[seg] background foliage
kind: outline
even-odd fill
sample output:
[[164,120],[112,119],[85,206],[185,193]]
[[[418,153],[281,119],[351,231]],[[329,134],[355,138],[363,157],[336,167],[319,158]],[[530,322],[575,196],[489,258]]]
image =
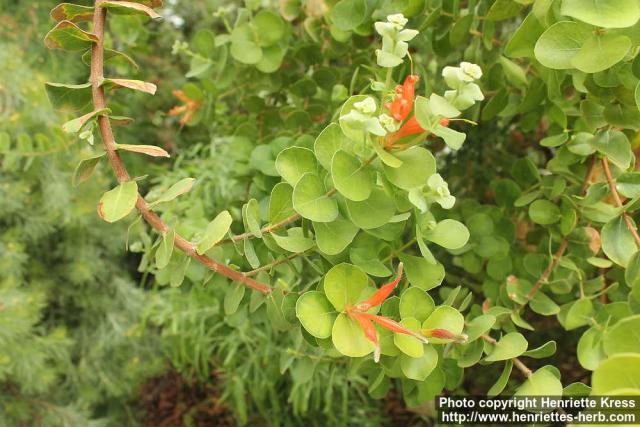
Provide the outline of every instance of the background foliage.
[[[238,423],[352,425],[398,421],[399,394],[416,422],[433,414],[430,402],[437,394],[611,394],[632,392],[640,380],[640,343],[634,333],[640,322],[640,259],[636,227],[640,181],[637,163],[640,4],[611,0],[598,2],[565,0],[420,0],[380,2],[374,0],[306,1],[287,0],[278,2],[169,2],[159,10],[165,20],[110,14],[107,45],[132,56],[140,68],[119,60],[108,65],[108,76],[141,79],[159,84],[156,97],[122,90],[109,97],[112,114],[134,116],[134,124],[115,129],[120,144],[152,144],[172,153],[171,163],[123,152],[132,176],[150,175],[136,184],[151,202],[176,182],[193,176],[197,181],[189,193],[155,208],[165,221],[215,259],[230,264],[275,288],[267,297],[217,275],[167,247],[165,241],[130,215],[127,225],[106,225],[92,212],[104,192],[114,187],[104,160],[92,178],[75,189],[71,184],[74,164],[101,151],[98,131],[64,135],[42,89],[45,80],[81,84],[89,75],[79,56],[56,51],[46,55],[38,39],[52,26],[45,13],[56,4],[9,4],[18,12],[3,16],[2,123],[1,285],[0,382],[4,424],[78,425],[88,421],[118,425],[145,420],[135,402],[140,383],[170,366],[186,378],[211,386]],[[451,334],[426,346],[410,336],[377,330],[383,349],[379,365],[373,362],[371,345],[352,316],[340,314],[348,324],[347,347],[333,321],[345,288],[349,304],[361,301],[348,295],[393,280],[402,260],[407,274],[379,312],[417,330],[445,329]],[[385,153],[373,149],[378,139],[347,116],[348,106],[370,94],[380,114],[381,98],[392,102],[394,86],[411,73],[419,76],[414,113],[421,127],[441,137],[402,140]],[[409,19],[406,28],[419,30],[403,62],[375,52],[382,44],[373,24],[401,11]],[[464,61],[480,65],[482,94],[467,102],[444,91],[463,88],[441,74]],[[177,415],[186,425],[206,418],[197,406]],[[297,219],[275,231],[267,227],[298,213]],[[224,216],[207,226],[224,210],[234,222],[223,228]],[[26,23],[31,38],[10,30]],[[335,147],[343,148],[343,164],[336,166]],[[449,193],[457,198],[452,210],[443,200]],[[452,118],[447,129],[439,125],[442,117]],[[450,108],[465,111],[460,122]],[[216,243],[226,235],[237,242]],[[404,161],[398,169],[390,155]]]

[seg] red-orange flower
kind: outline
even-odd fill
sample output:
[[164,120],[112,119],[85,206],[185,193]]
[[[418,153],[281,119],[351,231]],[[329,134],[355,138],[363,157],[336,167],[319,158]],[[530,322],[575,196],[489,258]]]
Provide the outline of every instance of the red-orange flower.
[[[388,147],[392,145],[398,140],[405,137],[421,133],[427,132],[418,122],[415,115],[407,120],[413,109],[415,98],[415,85],[419,80],[419,76],[415,75],[408,75],[405,80],[403,85],[396,86],[396,93],[393,102],[385,104],[391,115],[397,121],[404,122],[398,131],[392,134],[388,135],[385,146]],[[443,118],[440,122],[441,125],[446,127],[449,123],[449,119]]]
[[404,84],[396,86],[396,94],[393,102],[385,104],[385,107],[390,111],[393,118],[398,121],[404,121],[408,116],[413,108],[413,106],[415,99],[415,85],[419,80],[419,76],[415,75],[408,75],[405,79]]
[[179,122],[181,126],[188,124],[192,120],[194,113],[201,107],[201,103],[188,97],[183,91],[179,90],[173,90],[173,95],[183,102],[183,105],[173,107],[168,113],[171,116],[177,116],[182,115],[182,116]]

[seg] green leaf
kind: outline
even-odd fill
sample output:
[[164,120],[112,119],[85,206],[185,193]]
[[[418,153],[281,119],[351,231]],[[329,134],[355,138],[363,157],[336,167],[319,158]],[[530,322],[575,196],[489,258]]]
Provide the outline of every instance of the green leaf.
[[627,226],[622,216],[618,216],[607,223],[601,230],[602,249],[609,259],[619,265],[626,267],[632,256],[637,250],[636,244],[633,236]]
[[305,252],[314,246],[314,242],[312,238],[306,237],[301,227],[294,227],[287,229],[287,236],[282,236],[272,233],[271,235],[278,245],[282,248],[290,252],[297,253]]
[[408,287],[402,294],[400,298],[399,308],[400,318],[406,318],[410,317],[416,319],[420,322],[424,322],[433,311],[435,307],[435,303],[429,294],[425,291],[417,287]]
[[259,40],[259,44],[263,47],[270,46],[282,40],[285,35],[286,29],[286,23],[280,16],[268,10],[262,10],[254,16],[252,23]]
[[607,357],[604,351],[602,340],[603,339],[603,335],[601,331],[595,328],[589,328],[583,333],[578,342],[576,350],[577,358],[581,366],[589,370],[595,370],[603,360]]
[[333,325],[331,336],[332,336],[332,341],[336,349],[342,354],[349,357],[363,357],[369,354],[373,351],[373,344],[366,338],[362,329],[358,323],[350,318],[345,314],[341,312],[337,317]]
[[565,329],[570,330],[589,324],[591,317],[593,314],[593,304],[591,300],[586,298],[582,298],[572,303],[567,312],[564,323]]
[[162,234],[162,239],[155,253],[155,259],[156,267],[160,270],[165,268],[170,262],[174,247],[175,235],[175,231],[173,228]]
[[[640,251],[638,251],[630,258],[627,267],[625,271],[625,280],[628,286],[633,289],[640,289]],[[640,294],[637,296],[640,297]]]
[[317,166],[315,157],[313,152],[307,148],[295,147],[291,147],[282,151],[277,157],[275,165],[277,170],[281,177],[291,185],[294,186],[305,173],[317,173]]
[[437,244],[447,249],[459,249],[466,245],[469,239],[470,235],[469,231],[465,225],[458,221],[451,219],[445,219],[436,224],[435,228],[423,234],[424,238]]
[[489,331],[496,321],[496,317],[490,314],[484,314],[475,318],[468,323],[465,331],[468,337],[466,342],[471,342],[476,340]]
[[488,11],[485,19],[492,21],[498,21],[507,19],[518,15],[523,7],[522,5],[517,3],[512,0],[496,0],[492,5]]
[[316,237],[316,242],[320,251],[328,255],[337,255],[347,248],[353,240],[359,229],[350,221],[343,218],[338,217],[335,221],[326,223],[319,222],[314,222],[313,225]]
[[260,220],[259,205],[256,199],[250,199],[243,208],[243,220],[248,231],[252,233],[256,238],[262,238],[261,222]]
[[317,338],[323,339],[331,337],[333,325],[336,319],[337,314],[329,301],[322,292],[314,291],[310,291],[305,293],[296,301],[296,315],[307,332]]
[[128,181],[122,183],[113,189],[105,193],[100,200],[98,207],[98,215],[104,220],[111,223],[119,220],[125,217],[134,209],[138,196],[138,187],[136,181]]
[[[423,358],[425,345],[420,341],[416,337],[400,333],[394,333],[394,343],[400,350],[404,354],[413,358]],[[404,327],[416,333],[420,334],[420,322],[414,318],[404,318],[399,323]]]
[[543,225],[550,225],[559,221],[561,217],[561,213],[559,207],[547,200],[537,200],[530,204],[528,212],[529,216],[533,222]]
[[625,392],[633,394],[637,394],[640,389],[640,354],[636,353],[621,353],[614,355],[602,362],[594,372],[592,376],[592,394],[600,396],[607,395],[614,395],[621,392]]
[[458,109],[451,104],[448,100],[441,96],[434,93],[430,95],[429,102],[429,106],[431,110],[434,114],[448,118],[458,117],[461,113]]
[[363,166],[361,162],[355,157],[342,150],[338,150],[334,155],[332,162],[331,171],[333,181],[336,188],[343,196],[350,200],[357,201],[361,201],[365,200],[370,196],[373,186],[373,176],[369,169]]
[[293,189],[289,184],[282,182],[275,185],[272,190],[271,196],[269,200],[269,220],[271,224],[275,224],[295,214],[292,203]]
[[110,13],[125,15],[144,15],[149,17],[153,19],[163,18],[151,8],[143,4],[130,1],[116,1],[108,0],[100,3],[101,7],[109,9]]
[[195,182],[195,178],[184,178],[171,186],[171,187],[162,193],[151,205],[154,206],[158,204],[163,203],[169,202],[184,194],[188,193],[192,188]]
[[263,51],[257,44],[255,40],[254,32],[248,24],[243,24],[234,28],[231,34],[231,44],[229,52],[234,59],[241,63],[250,65],[259,63],[263,57]]
[[130,89],[146,93],[153,95],[156,93],[157,87],[156,85],[152,83],[139,80],[127,79],[122,79],[108,78],[103,80],[102,86],[109,90],[113,89],[124,88]]
[[339,29],[343,31],[349,31],[354,29],[364,22],[367,17],[367,5],[365,0],[341,0],[332,7],[330,15],[334,25]]
[[324,278],[324,291],[328,299],[337,311],[343,311],[346,305],[353,305],[360,301],[361,295],[367,286],[368,282],[368,278],[366,274],[357,267],[350,264],[342,263],[331,268],[326,274]]
[[372,145],[377,155],[384,164],[385,165],[394,168],[398,168],[402,165],[402,161],[392,154],[384,149],[381,145],[376,142],[375,141]]
[[[464,326],[464,316],[459,311],[452,307],[447,305],[441,305],[434,310],[431,314],[422,324],[422,329],[444,329],[454,334],[458,335],[462,333]],[[430,337],[429,342],[433,344],[445,344],[452,341],[449,339]]]
[[406,271],[407,277],[412,286],[416,286],[426,291],[435,287],[439,286],[444,278],[445,274],[444,266],[439,263],[434,264],[421,257],[417,257],[406,254],[400,254],[399,259],[403,262]]
[[554,69],[568,69],[573,68],[571,61],[585,43],[592,36],[592,28],[584,24],[570,21],[562,21],[556,23],[548,28],[540,37],[536,43],[534,50],[536,59],[546,67]]
[[611,131],[607,130],[598,134],[593,138],[589,140],[589,144],[599,152],[606,156],[613,163],[620,168],[624,170],[629,168],[633,160],[634,155],[631,149],[631,146],[625,134],[619,131]]
[[607,329],[604,335],[604,339],[603,343],[606,354],[610,356],[614,354],[623,353],[630,353],[637,352],[640,348],[640,315],[636,315],[619,320],[614,326]]
[[519,387],[514,396],[542,396],[546,395],[551,396],[561,396],[563,391],[562,385],[559,379],[549,370],[544,367],[539,369],[530,376],[523,385]]
[[69,21],[61,21],[51,30],[47,34],[44,39],[46,47],[50,49],[60,49],[72,51],[76,51],[90,49],[94,43],[98,43],[98,39],[94,34],[84,31],[74,23]]
[[384,165],[385,174],[389,180],[391,182],[398,187],[407,190],[422,186],[426,183],[428,178],[436,172],[436,162],[434,156],[427,150],[421,147],[414,147],[404,151],[397,153],[396,157],[402,161],[402,167],[395,168]]
[[106,153],[102,151],[102,153],[84,159],[80,161],[75,170],[73,180],[73,185],[76,186],[85,181],[90,177],[100,160],[104,157]]
[[90,21],[93,19],[94,9],[93,7],[79,5],[68,3],[61,3],[52,9],[50,13],[51,18],[57,21],[70,21],[74,22],[83,21]]
[[568,139],[568,134],[566,133],[561,133],[559,134],[543,138],[544,139],[540,140],[540,145],[544,146],[545,147],[557,147],[563,145]]
[[47,95],[52,105],[55,109],[70,112],[81,110],[91,102],[92,97],[91,84],[87,83],[78,85],[73,85],[47,82],[45,85]]
[[348,141],[342,132],[340,126],[336,123],[331,123],[317,137],[314,144],[314,152],[317,159],[324,169],[330,171],[333,157],[336,152],[347,145]]
[[388,196],[384,190],[379,188],[374,188],[370,196],[367,200],[359,202],[352,201],[347,199],[346,204],[349,217],[356,226],[365,230],[377,228],[387,224],[394,215],[396,211],[396,206],[392,198]]
[[544,27],[540,23],[533,13],[529,13],[521,24],[509,40],[505,48],[505,55],[512,58],[518,58],[523,57],[534,58],[534,47],[537,40],[544,31]]
[[305,173],[299,180],[294,188],[292,197],[294,209],[303,217],[316,222],[330,222],[336,219],[338,215],[338,210],[336,201],[327,196],[325,188],[320,178],[316,175],[312,173]]
[[508,80],[514,85],[521,88],[527,86],[528,80],[525,72],[519,65],[514,62],[503,56],[500,56],[499,61],[503,69]]
[[637,2],[624,0],[563,0],[561,10],[562,14],[596,26],[607,28],[620,28],[631,27],[637,22],[640,17],[640,7]]
[[492,362],[510,359],[520,356],[527,350],[528,343],[525,337],[521,333],[513,332],[505,335],[493,346],[493,349],[485,359],[488,362]]
[[499,377],[492,387],[487,391],[487,396],[492,397],[499,395],[504,389],[507,383],[511,373],[513,366],[513,360],[507,360],[503,369]]
[[584,42],[583,46],[571,60],[571,65],[581,71],[588,73],[596,73],[610,68],[622,60],[626,55],[632,45],[631,41],[627,36],[611,34],[595,34]]
[[629,172],[621,175],[616,178],[616,187],[619,193],[624,196],[630,198],[635,198],[640,197],[640,172]]
[[229,316],[233,314],[237,311],[246,291],[246,287],[242,283],[238,283],[229,287],[228,287],[224,297],[223,306],[225,315]]
[[555,341],[549,341],[544,344],[534,349],[529,350],[523,353],[522,355],[527,357],[536,358],[536,359],[549,357],[555,354],[557,346]]
[[450,148],[456,150],[460,149],[464,142],[466,138],[466,134],[459,132],[447,127],[437,124],[432,130],[433,133],[438,136],[441,137]]
[[76,133],[80,131],[84,126],[88,122],[95,117],[99,115],[106,114],[110,113],[110,110],[105,108],[97,111],[93,111],[75,119],[69,121],[63,124],[62,128],[64,132],[69,133]]
[[424,381],[435,368],[438,362],[438,353],[433,346],[427,344],[424,348],[424,352],[422,356],[417,358],[411,357],[405,354],[400,355],[400,367],[404,375],[408,378],[417,381]]
[[196,248],[196,252],[201,255],[208,251],[226,235],[229,230],[233,220],[229,212],[225,210],[219,213],[207,226],[202,236],[198,242]]

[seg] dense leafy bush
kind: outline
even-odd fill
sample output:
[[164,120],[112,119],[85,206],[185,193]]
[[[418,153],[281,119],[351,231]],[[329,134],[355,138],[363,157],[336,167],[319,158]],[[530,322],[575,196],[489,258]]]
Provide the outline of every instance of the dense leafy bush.
[[[108,223],[132,218],[128,233],[130,251],[141,254],[140,272],[152,278],[156,289],[144,312],[148,331],[158,331],[174,366],[206,382],[214,365],[223,372],[226,396],[240,423],[264,419],[273,424],[297,424],[304,418],[342,426],[354,398],[364,413],[350,413],[349,423],[371,421],[378,410],[362,392],[378,399],[399,388],[408,407],[422,408],[440,393],[581,395],[637,392],[640,346],[635,330],[640,322],[640,237],[636,226],[640,181],[634,149],[640,124],[639,4],[630,1],[526,0],[297,1],[226,3],[174,2],[160,10],[160,1],[123,2],[100,0],[92,6],[58,5],[51,14],[57,23],[44,39],[48,48],[74,51],[92,66],[90,76],[46,85],[53,106],[78,113],[63,129],[92,144],[92,153],[77,167],[76,180],[85,180],[100,161],[111,164],[118,182],[98,202],[98,215]],[[181,33],[171,52],[184,64],[184,80],[154,64],[148,52],[161,42],[147,34],[142,23],[160,13],[172,24],[148,23],[152,35],[172,26]],[[158,87],[163,103],[144,105],[138,96],[114,91],[119,88],[154,94]],[[122,114],[145,118],[136,132],[110,126],[131,122]],[[159,160],[172,154],[175,159],[171,172],[161,168]],[[138,51],[143,67],[139,77],[131,60]],[[156,84],[137,79],[151,69]],[[152,166],[140,161],[139,153],[155,157]],[[137,162],[130,176],[123,160]],[[170,92],[175,98],[172,109],[165,103]],[[293,411],[284,412],[284,393]],[[135,209],[145,221],[128,217]],[[154,143],[149,136],[172,143]]]

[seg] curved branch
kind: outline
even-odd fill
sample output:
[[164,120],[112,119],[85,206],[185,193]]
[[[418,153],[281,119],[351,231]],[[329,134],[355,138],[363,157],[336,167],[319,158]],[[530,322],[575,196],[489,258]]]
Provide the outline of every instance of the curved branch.
[[[99,41],[92,46],[90,81],[92,85],[92,96],[95,112],[106,108],[105,94],[102,85],[104,78],[104,34],[107,10],[100,5],[105,0],[96,0],[93,19],[93,32]],[[257,281],[205,255],[200,255],[196,253],[194,244],[176,233],[174,245],[188,256],[194,259],[211,270],[263,293],[270,293],[273,289],[268,285]],[[124,163],[117,152],[116,145],[109,118],[105,115],[99,115],[97,119],[102,140],[111,166],[119,183],[131,180]],[[165,233],[170,229],[151,209],[143,197],[138,194],[136,207],[142,216],[150,226],[160,233]]]
[[[610,169],[609,162],[606,156],[603,156],[601,160],[604,172],[611,192],[617,207],[621,208],[623,207],[623,203],[618,192]],[[624,222],[635,240],[637,245],[640,247],[640,236],[631,218],[625,210],[622,214]]]

